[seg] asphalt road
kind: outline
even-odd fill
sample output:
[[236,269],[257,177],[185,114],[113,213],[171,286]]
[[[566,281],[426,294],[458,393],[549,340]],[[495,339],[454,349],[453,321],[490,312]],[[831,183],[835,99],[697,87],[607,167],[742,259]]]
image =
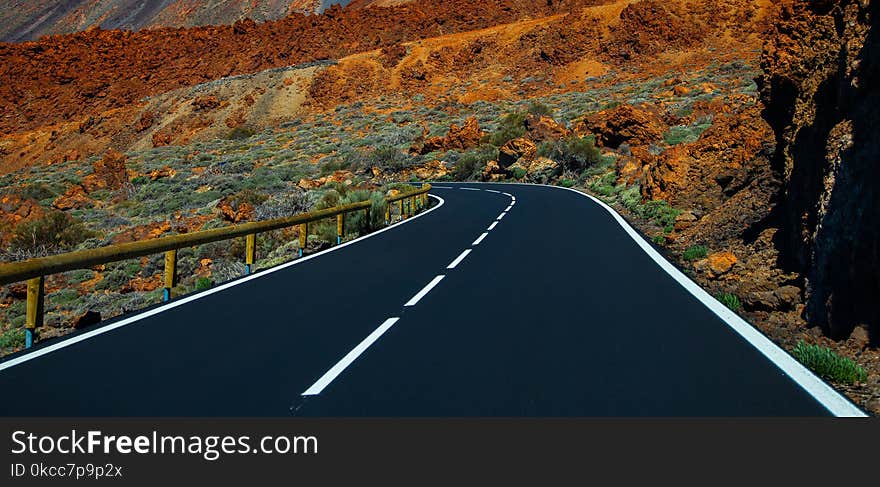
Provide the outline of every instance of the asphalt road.
[[567,190],[539,186],[435,184],[443,205],[393,228],[307,260],[159,308],[142,317],[125,317],[79,341],[28,360],[23,355],[0,363],[0,416],[802,416],[860,413],[825,384],[791,365],[790,356],[754,345],[655,261],[609,212],[586,197]]

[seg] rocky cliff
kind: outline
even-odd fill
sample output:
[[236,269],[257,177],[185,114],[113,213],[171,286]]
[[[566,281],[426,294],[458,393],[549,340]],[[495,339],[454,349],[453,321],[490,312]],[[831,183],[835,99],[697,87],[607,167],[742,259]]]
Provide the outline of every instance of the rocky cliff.
[[766,45],[762,58],[761,94],[766,106],[764,116],[774,130],[777,144],[771,167],[782,185],[773,217],[781,230],[778,234],[782,265],[798,272],[805,278],[806,318],[835,340],[845,338],[859,325],[868,326],[873,344],[880,342],[880,307],[876,304],[880,291],[880,194],[877,183],[880,173],[880,48],[877,43],[879,6],[875,0],[842,0],[798,1],[789,0],[782,3],[775,31]]

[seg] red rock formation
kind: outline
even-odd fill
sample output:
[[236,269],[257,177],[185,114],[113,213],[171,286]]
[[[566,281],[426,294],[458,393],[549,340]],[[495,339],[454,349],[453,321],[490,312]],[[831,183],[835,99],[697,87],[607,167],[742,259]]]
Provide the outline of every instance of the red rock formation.
[[248,73],[315,60],[342,57],[350,54],[396,45],[403,41],[474,30],[530,17],[566,12],[581,6],[605,3],[610,0],[569,0],[562,2],[510,2],[503,0],[486,0],[476,10],[465,0],[426,0],[387,8],[345,9],[334,6],[319,16],[296,14],[276,21],[261,23],[239,22],[232,26],[215,26],[186,29],[159,29],[137,32],[96,30],[63,36],[53,36],[22,44],[0,44],[0,134],[12,133],[95,114],[135,103],[143,97],[232,75]]
[[480,129],[478,121],[473,117],[468,117],[460,128],[457,124],[451,124],[450,128],[445,136],[439,137],[431,137],[424,141],[421,146],[414,146],[410,151],[420,154],[425,154],[436,151],[461,150],[469,149],[477,146],[485,133]]
[[621,105],[614,108],[608,109],[589,116],[580,122],[574,129],[579,135],[594,134],[597,146],[615,148],[624,143],[632,145],[641,145],[660,141],[667,128],[661,120],[659,115],[645,109],[628,105]]

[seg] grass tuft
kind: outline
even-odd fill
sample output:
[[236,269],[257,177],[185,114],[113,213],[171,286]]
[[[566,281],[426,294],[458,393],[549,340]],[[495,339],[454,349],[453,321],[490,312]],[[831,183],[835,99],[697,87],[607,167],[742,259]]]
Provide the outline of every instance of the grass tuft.
[[707,247],[703,245],[694,245],[689,248],[683,252],[682,256],[684,260],[689,261],[693,261],[698,259],[702,259],[706,257],[708,253]]
[[821,377],[843,384],[852,384],[867,381],[867,373],[863,368],[850,359],[839,355],[828,348],[799,341],[792,352],[795,358]]
[[739,311],[741,307],[741,303],[737,295],[730,293],[724,292],[716,295],[716,299],[730,309],[735,312]]

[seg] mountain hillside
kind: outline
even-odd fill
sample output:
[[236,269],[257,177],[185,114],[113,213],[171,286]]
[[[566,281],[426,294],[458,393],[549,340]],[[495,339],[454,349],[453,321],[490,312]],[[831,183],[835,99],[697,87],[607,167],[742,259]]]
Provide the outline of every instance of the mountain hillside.
[[131,0],[68,0],[60,1],[38,0],[19,1],[15,0],[0,1],[0,41],[11,42],[34,40],[44,35],[73,33],[91,28],[135,30],[159,27],[187,27],[207,25],[223,25],[247,18],[260,22],[277,19],[293,13],[316,13],[333,3],[345,4],[347,0],[157,0],[153,1]]

